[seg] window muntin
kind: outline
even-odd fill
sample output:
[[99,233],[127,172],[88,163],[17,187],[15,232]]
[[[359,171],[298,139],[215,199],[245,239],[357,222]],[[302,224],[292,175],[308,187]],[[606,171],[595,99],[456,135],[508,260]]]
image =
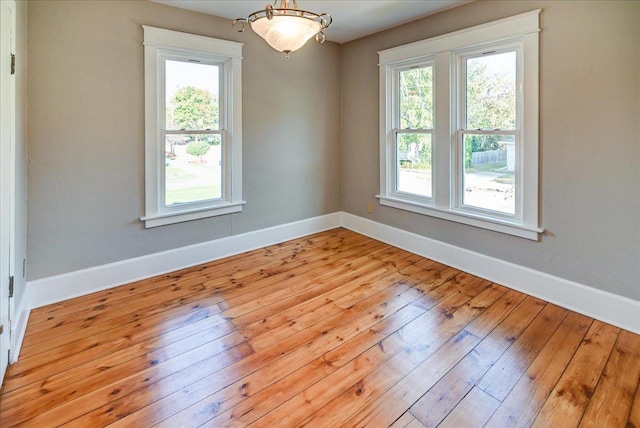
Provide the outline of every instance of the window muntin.
[[[538,225],[538,179],[539,25],[540,9],[522,14],[410,44],[380,51],[380,176],[380,204],[538,241],[542,229]],[[433,66],[433,121],[432,128],[402,129],[399,120],[398,72],[426,62]],[[432,194],[428,198],[424,192],[415,192],[402,178],[402,150],[405,146],[403,132],[425,134],[431,137]],[[477,91],[472,86],[479,78],[490,84],[485,91]],[[504,109],[498,114],[480,114],[487,105]],[[504,81],[492,81],[492,70],[500,71]],[[408,120],[403,126],[414,126]],[[488,172],[489,180],[481,175]],[[464,192],[470,188],[477,193]]]
[[151,27],[143,25],[145,54],[145,216],[141,218],[147,228],[241,211],[242,204],[242,98],[241,83],[242,44],[228,41]]

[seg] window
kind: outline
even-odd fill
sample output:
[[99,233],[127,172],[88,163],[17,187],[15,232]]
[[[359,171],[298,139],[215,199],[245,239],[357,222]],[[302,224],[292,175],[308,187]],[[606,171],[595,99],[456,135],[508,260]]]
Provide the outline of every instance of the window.
[[241,158],[241,44],[227,41],[144,26],[145,72],[145,215],[142,219],[147,228],[241,211],[242,207]]
[[397,89],[397,108],[393,109],[396,115],[393,119],[394,125],[393,129],[394,151],[395,159],[394,163],[396,170],[394,192],[416,200],[432,198],[432,163],[433,117],[433,65],[427,62],[410,65],[397,69],[394,76],[395,80],[394,85]]
[[538,225],[538,24],[540,10],[531,12],[472,28],[380,52],[381,135],[380,140],[380,204],[535,240],[543,230]]
[[519,194],[516,184],[516,154],[519,150],[518,130],[520,126],[517,116],[518,106],[516,88],[520,82],[516,75],[517,51],[509,49],[501,52],[486,49],[469,55],[460,55],[458,61],[461,72],[459,82],[461,88],[459,100],[460,109],[458,138],[459,150],[462,155],[460,164],[461,180],[460,199],[457,204],[462,209],[486,211],[509,218],[516,215],[516,206],[515,199]]

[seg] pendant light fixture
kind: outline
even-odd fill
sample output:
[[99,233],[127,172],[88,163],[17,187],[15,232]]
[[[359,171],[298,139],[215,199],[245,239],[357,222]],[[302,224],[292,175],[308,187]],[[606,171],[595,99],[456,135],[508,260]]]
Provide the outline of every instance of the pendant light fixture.
[[279,0],[279,7],[275,7],[278,0],[275,0],[273,4],[268,4],[264,10],[257,11],[251,14],[246,18],[239,18],[233,21],[233,29],[238,32],[244,32],[247,21],[253,30],[273,48],[284,53],[288,59],[290,53],[302,47],[314,34],[317,42],[323,43],[325,39],[324,30],[331,25],[332,17],[326,13],[319,14],[299,9],[296,0]]

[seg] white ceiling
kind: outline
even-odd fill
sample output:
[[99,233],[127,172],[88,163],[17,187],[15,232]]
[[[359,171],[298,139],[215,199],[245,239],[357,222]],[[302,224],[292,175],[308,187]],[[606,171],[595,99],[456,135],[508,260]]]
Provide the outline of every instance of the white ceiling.
[[[298,0],[298,8],[318,13],[329,13],[333,18],[333,23],[325,32],[328,40],[340,43],[346,42],[415,20],[422,17],[466,3],[471,0],[356,0],[346,1],[336,0],[314,1]],[[250,14],[265,7],[271,0],[150,0],[156,2],[231,19],[246,17]]]

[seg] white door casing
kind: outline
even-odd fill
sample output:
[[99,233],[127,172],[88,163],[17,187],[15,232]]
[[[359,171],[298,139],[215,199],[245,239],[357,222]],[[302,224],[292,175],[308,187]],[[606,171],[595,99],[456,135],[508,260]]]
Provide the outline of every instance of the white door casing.
[[15,158],[15,73],[15,34],[16,4],[14,0],[0,1],[0,323],[2,330],[0,337],[0,383],[4,376],[9,360],[11,325],[12,300],[9,294],[9,287],[10,277],[14,276],[15,220]]

